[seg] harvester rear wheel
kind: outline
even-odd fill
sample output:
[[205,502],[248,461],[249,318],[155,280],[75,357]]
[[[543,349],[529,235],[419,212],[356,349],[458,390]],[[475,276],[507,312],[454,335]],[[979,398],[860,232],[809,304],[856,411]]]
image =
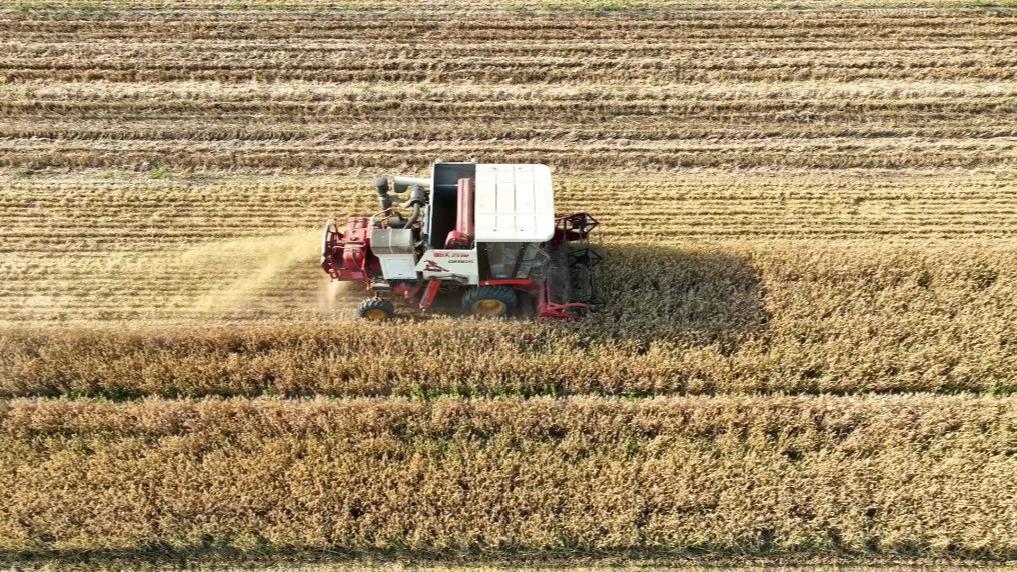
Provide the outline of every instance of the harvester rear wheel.
[[506,286],[482,286],[469,289],[464,295],[462,300],[464,312],[473,315],[481,317],[494,317],[507,316],[515,310],[518,304],[518,297],[516,291]]
[[361,302],[358,308],[359,317],[373,321],[380,321],[392,318],[395,314],[395,309],[393,305],[390,301],[379,298],[368,298]]

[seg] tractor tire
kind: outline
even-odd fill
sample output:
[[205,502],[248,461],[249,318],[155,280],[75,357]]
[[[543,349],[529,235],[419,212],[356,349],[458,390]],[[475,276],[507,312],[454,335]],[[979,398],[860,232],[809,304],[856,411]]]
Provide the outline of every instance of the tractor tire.
[[381,321],[389,319],[395,316],[395,310],[394,306],[390,301],[379,298],[368,298],[360,303],[358,309],[358,313],[361,318],[372,321]]
[[480,317],[499,317],[511,315],[518,306],[518,296],[515,290],[506,286],[482,286],[467,290],[462,299],[464,313]]

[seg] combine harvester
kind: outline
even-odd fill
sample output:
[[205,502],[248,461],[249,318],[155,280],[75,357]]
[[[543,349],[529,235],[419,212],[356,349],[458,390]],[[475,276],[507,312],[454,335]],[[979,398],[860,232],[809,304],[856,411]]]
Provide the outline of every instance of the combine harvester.
[[[590,233],[599,223],[587,213],[555,214],[550,169],[541,164],[490,164],[435,161],[429,179],[402,177],[380,178],[375,181],[382,210],[371,217],[359,216],[325,222],[321,265],[334,281],[363,281],[371,295],[359,305],[359,316],[371,320],[384,320],[396,315],[392,299],[402,298],[426,312],[440,294],[459,295],[465,314],[488,317],[519,315],[566,320],[579,318],[601,306],[592,271],[602,258],[589,244]],[[413,209],[406,217],[396,208]]]

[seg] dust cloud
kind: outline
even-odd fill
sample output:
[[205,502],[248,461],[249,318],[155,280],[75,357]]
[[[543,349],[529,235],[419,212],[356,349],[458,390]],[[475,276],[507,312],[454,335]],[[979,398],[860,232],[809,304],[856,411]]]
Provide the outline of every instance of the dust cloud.
[[206,244],[184,251],[174,265],[189,273],[206,272],[211,279],[207,289],[196,296],[188,308],[190,312],[205,315],[227,314],[243,310],[257,299],[264,301],[292,299],[287,294],[303,292],[308,286],[301,279],[307,279],[308,269],[315,272],[315,281],[319,284],[327,284],[327,277],[318,269],[317,261],[320,254],[320,231],[304,230],[266,237],[232,240]]

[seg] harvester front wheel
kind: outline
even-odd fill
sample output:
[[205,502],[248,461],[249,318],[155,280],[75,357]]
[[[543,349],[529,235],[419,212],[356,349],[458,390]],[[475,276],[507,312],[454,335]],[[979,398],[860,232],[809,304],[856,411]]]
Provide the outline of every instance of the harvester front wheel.
[[395,309],[393,305],[390,301],[379,298],[368,298],[361,302],[358,308],[359,317],[372,321],[380,321],[392,318],[395,314]]
[[516,291],[506,286],[481,286],[477,288],[470,288],[463,296],[463,308],[466,313],[481,317],[494,317],[507,316],[515,310],[518,304],[518,297]]

